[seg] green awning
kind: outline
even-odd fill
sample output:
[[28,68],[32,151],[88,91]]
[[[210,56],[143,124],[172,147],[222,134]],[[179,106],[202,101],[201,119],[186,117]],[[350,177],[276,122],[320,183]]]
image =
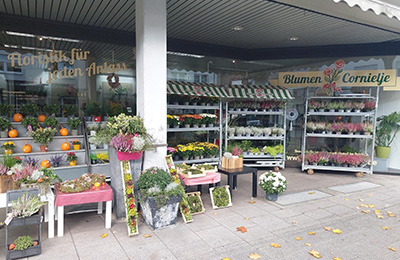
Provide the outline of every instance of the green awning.
[[228,98],[229,96],[225,89],[222,87],[217,85],[211,84],[200,83],[188,82],[168,81],[167,84],[167,93],[170,94],[184,95],[197,96],[218,97],[223,98]]
[[228,90],[228,93],[231,98],[242,98],[255,99],[259,98],[266,99],[273,99],[278,100],[293,99],[289,90],[285,88],[277,86],[253,85],[226,85],[226,89]]

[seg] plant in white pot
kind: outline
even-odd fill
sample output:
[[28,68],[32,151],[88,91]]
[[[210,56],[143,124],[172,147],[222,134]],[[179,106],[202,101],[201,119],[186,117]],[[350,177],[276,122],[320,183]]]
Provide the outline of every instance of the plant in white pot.
[[376,154],[378,158],[385,158],[385,159],[389,158],[390,152],[390,147],[400,129],[400,113],[394,112],[388,115],[384,115],[377,118],[376,135],[375,144],[376,142]]
[[139,191],[141,208],[143,217],[146,223],[154,229],[156,229],[170,225],[175,224],[181,199],[185,193],[183,186],[174,182],[170,174],[165,170],[158,168],[150,168],[142,172],[137,183]]

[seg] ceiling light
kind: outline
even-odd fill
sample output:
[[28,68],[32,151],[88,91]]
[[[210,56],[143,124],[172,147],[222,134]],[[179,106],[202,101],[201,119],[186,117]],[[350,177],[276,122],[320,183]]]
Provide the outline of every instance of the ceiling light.
[[244,27],[242,26],[236,26],[232,27],[232,30],[236,31],[240,31],[244,29]]
[[293,36],[288,39],[291,41],[295,41],[299,40],[299,37]]
[[32,34],[22,33],[16,32],[6,31],[6,34],[11,35],[17,36],[28,37],[34,37],[36,36]]
[[[79,40],[66,38],[57,37],[45,36],[39,36],[39,40],[47,39],[61,41],[73,42],[77,43],[81,43],[83,41]],[[6,31],[6,34],[11,35],[24,37],[28,37],[35,38],[36,36],[32,34],[16,32],[8,31]]]
[[236,63],[236,60],[232,60],[232,63]]
[[206,57],[202,55],[192,54],[186,53],[176,52],[167,51],[167,54],[173,55],[186,57],[199,58],[203,58]]
[[11,45],[3,44],[4,47],[9,48],[13,48],[17,49],[19,48],[27,50],[31,50],[44,51],[50,52],[54,51],[50,49],[39,48],[24,46]]

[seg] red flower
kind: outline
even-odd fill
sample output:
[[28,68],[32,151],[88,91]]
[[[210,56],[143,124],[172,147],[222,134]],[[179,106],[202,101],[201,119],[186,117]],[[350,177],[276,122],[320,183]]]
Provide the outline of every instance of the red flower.
[[344,67],[345,63],[343,60],[337,60],[334,64],[337,69],[340,69]]
[[135,207],[134,204],[132,204],[128,206],[130,207],[128,208],[133,209]]
[[329,76],[330,76],[333,70],[331,69],[333,68],[327,67],[326,67],[323,72],[324,75]]
[[323,89],[327,89],[331,86],[329,85],[331,84],[327,83],[323,85]]

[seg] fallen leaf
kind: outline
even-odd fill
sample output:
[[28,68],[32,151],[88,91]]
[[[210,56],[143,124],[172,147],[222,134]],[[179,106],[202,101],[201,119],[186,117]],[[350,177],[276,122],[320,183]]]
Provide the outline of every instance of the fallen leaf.
[[390,230],[392,228],[385,226],[380,227],[385,230]]
[[250,219],[246,217],[243,219],[248,220]]
[[296,237],[296,240],[301,240],[303,238],[301,237]]
[[213,215],[217,215],[216,211],[215,213],[214,211]]
[[396,252],[398,250],[396,248],[388,247],[389,250]]
[[313,191],[307,193],[310,194],[310,195],[316,193]]
[[347,198],[343,199],[346,201],[349,201],[349,199]]
[[247,203],[253,204],[257,202],[254,201],[250,201]]
[[237,231],[241,231],[239,232],[243,233],[247,232],[247,229],[243,226],[239,227],[237,227]]
[[380,219],[384,219],[385,218],[381,215],[378,215],[376,216]]
[[290,222],[293,224],[297,224],[297,222],[295,221]]
[[359,209],[361,209],[357,206],[354,208]]
[[250,259],[260,259],[261,257],[259,254],[255,253],[251,253],[249,256]]
[[104,238],[108,236],[108,234],[107,233],[103,233],[101,236],[101,238]]
[[367,205],[362,203],[363,204],[359,204],[360,207],[369,207]]
[[389,211],[387,213],[389,217],[396,217],[396,215]]
[[311,247],[312,245],[308,243],[305,243],[306,246]]
[[333,260],[343,260],[341,258],[335,257],[334,256]]
[[381,213],[380,210],[375,210],[374,212],[377,214]]
[[343,232],[339,229],[333,229],[333,231],[332,232],[336,234],[340,234]]
[[130,259],[134,259],[134,257],[130,257]]
[[330,227],[325,227],[323,228],[327,231],[331,231],[333,229]]
[[363,199],[359,199],[359,201],[363,202],[364,200]]
[[117,231],[114,231],[111,233],[116,234],[117,234]]
[[147,238],[152,237],[152,235],[148,234],[144,234],[144,237]]
[[225,257],[221,260],[232,260],[229,258]]
[[276,248],[281,248],[281,245],[276,243],[271,243],[270,246]]
[[313,232],[308,232],[309,235],[315,235],[317,233]]
[[319,252],[314,250],[310,250],[309,253],[310,254],[316,258],[322,258],[322,257]]
[[372,204],[368,204],[369,209],[370,208],[373,208],[376,207]]
[[367,214],[371,211],[368,210],[362,210],[363,213]]

